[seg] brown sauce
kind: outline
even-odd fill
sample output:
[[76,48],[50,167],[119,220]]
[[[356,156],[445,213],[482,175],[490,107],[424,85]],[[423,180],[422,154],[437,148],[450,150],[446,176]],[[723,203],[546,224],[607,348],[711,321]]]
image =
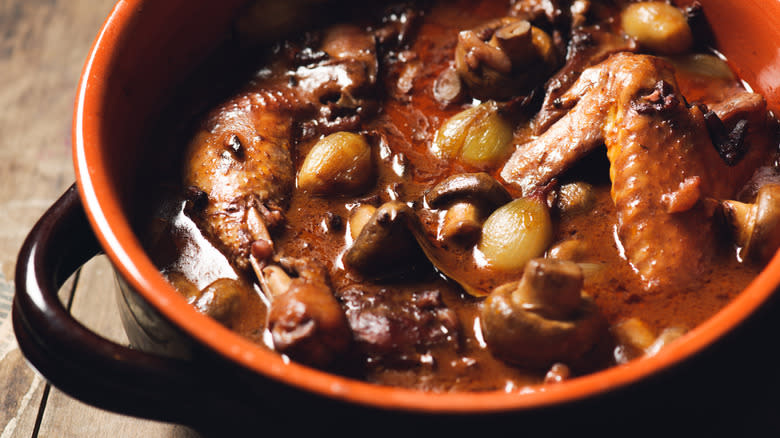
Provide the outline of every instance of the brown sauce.
[[[451,66],[458,32],[506,14],[508,1],[439,2],[425,10],[411,44],[381,59],[381,108],[375,116],[362,121],[355,131],[371,133],[377,170],[376,185],[356,196],[316,196],[300,190],[292,190],[283,226],[273,231],[276,251],[295,258],[313,258],[325,262],[335,296],[347,314],[385,306],[415,324],[390,329],[410,332],[396,351],[387,351],[375,345],[354,348],[330,370],[371,382],[436,391],[463,390],[493,390],[520,391],[524,386],[541,383],[549,370],[510,365],[494,357],[481,336],[478,317],[483,298],[470,296],[455,282],[448,279],[422,258],[417,265],[382,280],[368,279],[343,267],[343,256],[350,243],[348,221],[354,206],[396,199],[413,205],[436,183],[449,175],[474,171],[466,165],[436,158],[428,147],[442,123],[468,106],[470,101],[447,105],[438,102],[432,92],[433,83],[443,70]],[[587,181],[593,186],[595,201],[588,211],[566,216],[552,211],[554,226],[553,244],[578,238],[587,246],[584,293],[591,296],[611,326],[629,318],[639,318],[656,334],[669,327],[695,328],[734,298],[760,270],[759,266],[738,262],[732,243],[725,235],[702,284],[692,288],[685,285],[645,294],[641,280],[625,258],[616,235],[616,209],[611,197],[606,156],[602,146],[563,176],[562,180]],[[201,289],[218,277],[239,278],[247,291],[227,326],[264,347],[271,347],[266,328],[268,302],[251,274],[235,273],[227,260],[212,248],[192,243],[203,237],[191,221],[187,227],[174,224],[176,215],[187,224],[186,216],[176,207],[158,217],[164,230],[150,251],[166,275],[182,274]],[[718,102],[742,87],[737,78],[717,81],[678,71],[679,86],[684,95],[699,102]],[[614,365],[616,340],[606,335],[592,351],[571,366],[573,377]],[[428,298],[434,300],[433,309],[447,309],[455,315],[456,333],[447,332],[447,325],[429,315],[429,307],[404,307]],[[483,276],[486,291],[518,277],[518,272],[501,274],[473,266],[475,274]],[[297,169],[317,139],[294,140],[292,159]],[[515,124],[515,139],[533,139],[529,118]],[[475,264],[472,251],[462,251],[457,261],[462,264]],[[181,206],[178,193],[163,201]],[[489,170],[496,177],[499,168]],[[439,297],[428,297],[433,290]]]

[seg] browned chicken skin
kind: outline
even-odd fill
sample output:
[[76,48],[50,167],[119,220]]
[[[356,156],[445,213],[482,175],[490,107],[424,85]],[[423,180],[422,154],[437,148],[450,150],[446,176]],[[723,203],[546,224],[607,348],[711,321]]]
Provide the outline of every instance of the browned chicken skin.
[[[377,63],[374,36],[354,26],[336,26],[325,31],[321,47],[323,61],[295,69],[291,76],[271,75],[276,80],[261,80],[253,86],[255,91],[243,94],[218,106],[191,141],[187,149],[183,174],[185,187],[190,187],[200,201],[199,209],[194,215],[200,227],[228,257],[239,270],[247,270],[253,243],[260,241],[265,248],[271,245],[269,230],[283,219],[283,214],[294,186],[295,170],[293,166],[291,141],[294,123],[300,122],[305,136],[314,136],[345,125],[356,125],[366,104],[361,97],[376,81]],[[289,64],[277,68],[290,69]]]
[[[185,184],[206,194],[209,200],[197,216],[201,228],[239,269],[247,269],[251,243],[268,237],[266,226],[272,216],[272,212],[281,213],[285,207],[288,193],[293,189],[294,175],[290,146],[291,122],[286,112],[256,111],[257,104],[249,98],[243,97],[227,103],[218,109],[216,116],[210,121],[211,127],[200,131],[191,142],[186,159]],[[262,219],[262,212],[266,212],[269,219]]]
[[[749,157],[731,169],[723,163],[712,143],[701,107],[687,105],[677,86],[673,68],[662,59],[650,56],[621,53],[586,71],[561,99],[571,110],[537,139],[520,146],[501,171],[502,178],[528,194],[547,184],[596,147],[605,144],[611,164],[612,194],[617,210],[617,235],[628,260],[644,281],[647,289],[656,290],[668,285],[692,285],[701,274],[714,250],[715,242],[712,217],[714,208],[707,198],[722,199],[733,195],[733,188],[742,185],[757,164]],[[750,105],[760,108],[752,98],[745,98]],[[737,111],[728,105],[722,106],[732,112]]]
[[[202,231],[222,251],[237,270],[243,272],[253,270],[261,281],[263,266],[272,262],[275,251],[272,235],[274,227],[282,222],[295,186],[294,138],[311,138],[337,130],[356,128],[372,102],[364,97],[376,83],[377,67],[376,43],[373,35],[356,26],[334,26],[323,33],[319,53],[292,53],[274,65],[268,79],[261,77],[249,90],[223,103],[214,110],[187,146],[183,174],[184,183],[192,196],[189,213]],[[351,337],[344,313],[334,296],[325,270],[313,270],[301,265],[295,269],[299,275],[284,288],[266,296],[270,303],[267,322],[276,349],[306,364],[326,366],[348,347]],[[307,65],[289,65],[294,56]]]

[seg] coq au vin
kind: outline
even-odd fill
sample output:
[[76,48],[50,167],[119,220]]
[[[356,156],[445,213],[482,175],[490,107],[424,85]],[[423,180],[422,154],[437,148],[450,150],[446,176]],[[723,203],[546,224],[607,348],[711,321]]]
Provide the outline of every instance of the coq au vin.
[[[521,390],[531,385],[552,384],[654,354],[717,312],[743,289],[775,253],[780,243],[780,176],[777,159],[777,125],[762,96],[751,91],[713,44],[705,11],[696,1],[682,6],[660,1],[588,0],[472,0],[383,3],[303,0],[269,15],[261,3],[250,3],[237,20],[228,42],[235,63],[220,63],[216,71],[229,72],[201,106],[186,109],[187,117],[165,140],[175,152],[175,164],[157,177],[163,185],[143,233],[147,250],[161,271],[192,306],[242,336],[301,363],[363,381],[430,391]],[[268,42],[269,16],[278,23],[303,19],[301,9],[308,11],[307,31]]]

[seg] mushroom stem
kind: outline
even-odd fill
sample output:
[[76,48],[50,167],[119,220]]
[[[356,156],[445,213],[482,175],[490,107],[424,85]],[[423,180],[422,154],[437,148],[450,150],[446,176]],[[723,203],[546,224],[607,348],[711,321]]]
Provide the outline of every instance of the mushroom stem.
[[508,24],[496,30],[490,42],[491,45],[499,47],[508,55],[513,63],[522,62],[529,59],[532,59],[535,54],[535,49],[532,40],[531,24],[525,20],[519,20]]
[[556,362],[574,363],[593,348],[607,330],[607,323],[592,299],[581,293],[582,274],[576,263],[541,259],[535,259],[527,263],[523,279],[519,282],[506,284],[494,289],[484,302],[480,314],[481,327],[487,344],[494,355],[508,362],[531,367],[548,367]]
[[550,259],[541,258],[530,260],[527,265],[522,278],[512,296],[513,301],[527,310],[551,319],[561,320],[570,319],[581,303],[581,292],[583,285],[583,274],[581,268],[575,263]]
[[419,252],[418,246],[409,228],[409,223],[416,218],[414,211],[405,203],[398,201],[389,201],[377,208],[361,228],[361,230],[344,256],[345,265],[364,275],[378,277],[397,274],[400,270],[405,270],[413,265]]
[[255,240],[262,240],[271,241],[271,236],[260,213],[256,208],[252,207],[249,210],[247,214],[247,227],[251,236]]
[[350,235],[353,241],[358,237],[364,227],[369,221],[376,211],[376,207],[370,204],[363,204],[354,209],[349,219]]
[[479,210],[474,204],[467,202],[460,202],[451,206],[447,211],[440,232],[440,238],[447,241],[458,241],[473,244],[480,235],[482,225],[481,216]]
[[292,280],[288,274],[280,267],[275,265],[270,265],[262,268],[262,274],[263,282],[265,287],[263,288],[270,300],[286,292],[290,287]]

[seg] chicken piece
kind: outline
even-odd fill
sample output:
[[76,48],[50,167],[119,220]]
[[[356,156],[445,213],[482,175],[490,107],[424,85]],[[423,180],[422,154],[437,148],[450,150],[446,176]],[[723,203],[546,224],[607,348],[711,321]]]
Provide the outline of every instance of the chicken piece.
[[628,260],[642,278],[647,290],[657,290],[670,285],[693,285],[701,274],[715,246],[712,218],[714,203],[705,202],[706,198],[721,199],[733,195],[735,188],[741,186],[756,166],[760,151],[750,151],[750,157],[730,168],[719,156],[710,139],[704,115],[698,106],[688,107],[678,90],[672,67],[662,59],[645,55],[621,53],[584,72],[575,84],[560,98],[572,109],[541,136],[527,144],[520,146],[501,171],[502,178],[528,194],[547,184],[580,158],[602,143],[607,145],[607,154],[611,164],[612,195],[617,211],[617,233]]
[[[640,81],[618,92],[616,107],[607,118],[605,141],[611,165],[612,196],[617,212],[617,233],[629,261],[641,276],[648,290],[694,285],[704,272],[715,247],[713,216],[714,205],[701,202],[705,193],[712,195],[723,190],[715,186],[718,181],[703,156],[714,153],[702,115],[697,108],[688,109],[673,88],[659,92],[657,88],[646,95],[653,83],[662,84],[659,88],[674,87],[673,72],[655,59],[646,58],[647,64],[641,67]],[[662,103],[645,110],[642,105],[649,99],[655,101],[656,93]]]
[[247,268],[252,243],[259,240],[271,241],[267,226],[281,219],[288,197],[294,186],[294,171],[291,154],[290,138],[292,129],[291,116],[280,111],[257,111],[250,97],[240,97],[221,106],[209,123],[210,127],[205,127],[196,134],[189,145],[185,162],[184,181],[186,186],[205,194],[207,201],[198,209],[190,212],[203,231],[236,267],[243,270]]
[[[339,302],[335,297],[325,269],[318,263],[312,260],[282,257],[278,263],[287,270],[297,274],[294,278],[289,277],[279,266],[270,265],[263,269],[261,282],[263,289],[271,303],[268,316],[268,329],[272,336],[275,349],[299,362],[318,367],[326,367],[334,362],[349,349],[353,337],[344,312]],[[282,278],[271,279],[275,275]]]
[[635,41],[624,36],[607,31],[600,26],[588,26],[574,29],[568,44],[565,65],[552,77],[545,83],[545,95],[541,109],[534,119],[533,123],[534,131],[539,134],[547,130],[571,108],[564,97],[583,71],[603,61],[613,54],[625,51],[634,51],[638,48]]
[[291,56],[281,58],[266,78],[260,78],[255,86],[218,106],[208,117],[187,147],[183,172],[183,182],[195,199],[189,212],[200,228],[239,270],[248,270],[254,247],[257,257],[269,257],[273,252],[271,233],[274,226],[282,221],[289,197],[294,187],[295,175],[292,158],[293,150],[291,140],[294,124],[299,123],[304,136],[318,135],[333,130],[355,127],[373,105],[368,94],[376,82],[377,62],[374,36],[354,26],[336,26],[326,31],[322,39],[321,56],[313,58],[312,64],[295,67],[289,64]]
[[530,196],[536,190],[541,188],[553,178],[563,172],[592,150],[604,142],[603,122],[606,115],[605,110],[611,104],[610,97],[593,88],[598,84],[607,81],[609,73],[599,68],[585,70],[580,79],[559,99],[572,109],[542,135],[530,142],[518,146],[503,168],[499,176],[522,191],[524,196]]

